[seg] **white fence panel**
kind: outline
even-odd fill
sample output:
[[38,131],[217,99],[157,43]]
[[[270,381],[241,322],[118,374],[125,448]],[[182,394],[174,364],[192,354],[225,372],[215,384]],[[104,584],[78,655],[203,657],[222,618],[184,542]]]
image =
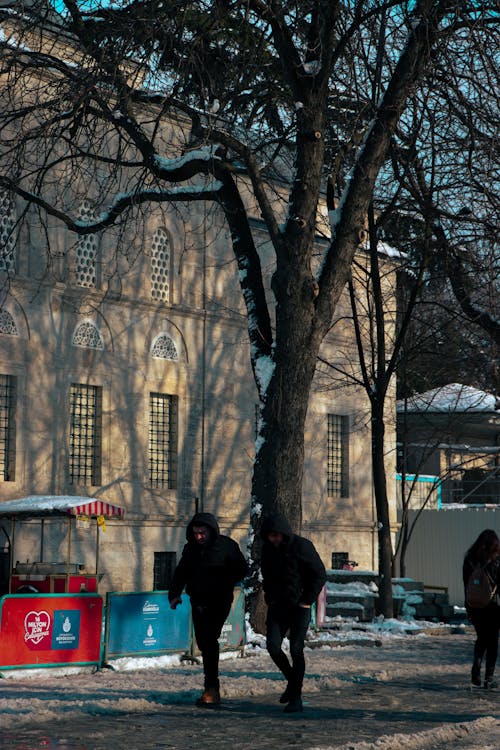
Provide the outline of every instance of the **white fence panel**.
[[[500,508],[449,508],[444,507],[438,510],[423,510],[418,519],[406,555],[406,575],[429,586],[440,586],[447,587],[451,604],[463,606],[464,597],[462,577],[462,564],[465,553],[482,530],[489,528],[494,529],[500,537]],[[410,524],[416,518],[417,511],[409,510]]]

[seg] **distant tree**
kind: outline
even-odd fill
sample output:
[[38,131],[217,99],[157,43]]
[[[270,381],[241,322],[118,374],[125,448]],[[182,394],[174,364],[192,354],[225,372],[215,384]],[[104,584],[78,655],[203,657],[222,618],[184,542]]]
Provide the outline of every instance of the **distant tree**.
[[[392,611],[392,589],[390,582],[395,567],[395,553],[392,543],[393,528],[391,519],[387,475],[387,465],[395,466],[394,446],[386,446],[386,432],[388,423],[394,427],[394,413],[395,375],[405,349],[405,345],[422,290],[429,254],[422,252],[415,262],[380,240],[381,230],[371,204],[368,213],[366,252],[353,263],[352,277],[348,284],[351,313],[357,349],[348,359],[346,368],[332,367],[332,382],[347,381],[364,388],[370,407],[369,419],[371,439],[372,476],[379,537],[380,605],[384,613]],[[398,310],[397,279],[404,269],[411,279],[411,288],[403,308],[400,301]],[[387,455],[392,451],[392,460]]]
[[[468,374],[471,384],[481,384],[489,390],[499,390],[500,330],[500,259],[498,231],[500,217],[498,124],[500,117],[500,76],[497,53],[500,35],[497,24],[484,39],[473,40],[460,33],[452,39],[444,55],[436,60],[429,77],[430,88],[415,93],[412,99],[413,118],[402,118],[398,127],[398,139],[394,139],[392,154],[393,177],[399,186],[399,213],[415,219],[428,234],[432,255],[429,261],[426,290],[422,300],[431,314],[426,316],[422,305],[420,318],[426,327],[431,316],[438,314],[442,325],[447,359],[462,358],[455,370]],[[463,79],[458,72],[458,65],[471,73]],[[419,242],[413,244],[413,252],[419,253]],[[452,382],[446,375],[441,383]],[[433,365],[438,363],[438,357],[432,357]],[[474,359],[479,366],[472,370]],[[464,377],[454,377],[460,383]]]
[[[260,401],[260,422],[252,482],[252,529],[257,531],[261,512],[284,510],[295,529],[300,529],[305,417],[320,345],[330,327],[359,243],[363,240],[369,208],[378,194],[391,202],[390,154],[409,147],[413,117],[431,122],[438,113],[413,106],[418,93],[427,102],[440,70],[442,88],[458,90],[471,79],[460,57],[461,46],[478,51],[497,21],[497,4],[453,1],[382,2],[315,0],[305,2],[133,0],[118,7],[103,1],[82,6],[74,0],[62,0],[60,16],[48,4],[35,1],[5,3],[1,7],[0,70],[3,92],[0,120],[0,185],[39,210],[60,221],[77,234],[93,233],[140,218],[138,208],[157,202],[168,204],[208,201],[219,207],[228,226],[247,312],[252,366]],[[273,298],[267,301],[261,263],[249,220],[249,202],[258,207],[274,251]],[[318,260],[318,210],[328,174],[335,202],[324,252]],[[391,614],[389,530],[382,520],[379,535],[386,614]],[[90,180],[101,188],[94,215],[78,219],[73,211]],[[168,139],[167,118],[175,118],[184,135]]]

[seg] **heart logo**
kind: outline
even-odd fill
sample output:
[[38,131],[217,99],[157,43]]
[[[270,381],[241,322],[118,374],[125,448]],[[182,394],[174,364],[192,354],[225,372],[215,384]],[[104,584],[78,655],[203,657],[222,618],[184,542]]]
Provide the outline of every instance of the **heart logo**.
[[38,644],[46,637],[50,637],[50,626],[51,622],[49,613],[45,611],[41,611],[37,612],[32,610],[25,615],[24,626],[25,628],[24,641],[34,644]]

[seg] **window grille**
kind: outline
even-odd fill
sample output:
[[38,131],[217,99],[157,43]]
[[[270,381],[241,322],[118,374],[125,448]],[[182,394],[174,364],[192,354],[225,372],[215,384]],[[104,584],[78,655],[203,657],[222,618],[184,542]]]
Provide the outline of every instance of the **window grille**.
[[176,564],[176,553],[174,552],[164,551],[166,552],[154,552],[154,581],[153,586],[154,590],[167,590],[170,588]]
[[[76,248],[76,284],[82,287],[93,288],[97,286],[97,274],[96,270],[98,243],[98,238],[96,234],[79,235]],[[95,219],[95,212],[86,200],[80,207],[78,212],[80,221],[86,221]]]
[[5,310],[0,310],[0,333],[4,334],[18,336],[18,331],[15,322],[12,316],[9,312]]
[[173,340],[166,334],[160,334],[154,341],[152,349],[152,357],[155,358],[176,361],[179,359],[177,349]]
[[16,218],[15,205],[12,195],[7,191],[0,191],[0,270],[11,275],[15,273],[15,246],[16,242],[15,233]]
[[178,400],[177,396],[158,393],[150,393],[149,416],[149,479],[151,487],[165,487],[171,489],[175,489],[177,485],[177,433],[178,411]]
[[89,322],[84,322],[79,325],[75,331],[72,341],[72,345],[77,347],[94,349],[97,350],[104,350],[104,343],[102,335],[96,326]]
[[70,390],[70,440],[69,463],[69,479],[71,484],[85,484],[96,486],[101,484],[102,436],[102,387],[79,384],[72,384]]
[[327,492],[329,496],[336,497],[348,497],[349,493],[349,417],[329,414],[328,419],[327,454]]
[[15,481],[15,442],[16,432],[15,428],[16,396],[16,377],[3,374],[0,377],[0,465],[1,479],[4,481]]
[[152,299],[167,302],[169,301],[169,273],[170,255],[169,238],[166,230],[160,227],[156,231],[152,239],[151,256],[151,289]]
[[342,570],[344,567],[344,565],[347,565],[349,560],[349,556],[348,552],[332,552],[331,557],[332,557],[331,568],[334,570]]

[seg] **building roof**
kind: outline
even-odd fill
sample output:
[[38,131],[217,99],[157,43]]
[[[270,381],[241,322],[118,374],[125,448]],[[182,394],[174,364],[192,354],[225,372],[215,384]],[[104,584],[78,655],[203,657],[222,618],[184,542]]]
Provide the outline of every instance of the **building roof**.
[[397,411],[436,413],[499,412],[499,402],[495,396],[470,386],[456,383],[452,383],[414,396],[405,400],[398,400],[397,405]]

